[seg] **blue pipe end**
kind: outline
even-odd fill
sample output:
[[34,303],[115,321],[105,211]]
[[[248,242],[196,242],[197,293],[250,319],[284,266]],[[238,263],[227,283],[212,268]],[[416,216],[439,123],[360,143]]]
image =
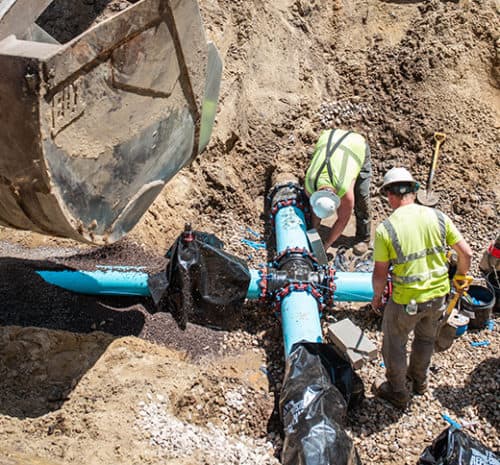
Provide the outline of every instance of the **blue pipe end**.
[[47,283],[75,292],[84,294],[95,295],[150,296],[150,291],[148,285],[148,273],[137,271],[120,271],[125,267],[120,267],[117,269],[111,267],[93,271],[70,270],[54,271],[42,270],[37,272]]

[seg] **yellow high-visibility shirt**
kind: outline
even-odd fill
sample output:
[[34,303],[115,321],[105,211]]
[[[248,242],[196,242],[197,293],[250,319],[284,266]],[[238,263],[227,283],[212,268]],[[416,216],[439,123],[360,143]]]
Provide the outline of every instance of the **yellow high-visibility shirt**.
[[447,246],[452,246],[463,238],[448,216],[438,210],[413,203],[397,208],[390,217],[379,225],[376,230],[374,245],[374,261],[391,262],[392,266],[393,292],[392,297],[395,303],[407,305],[413,298],[418,304],[445,295],[450,291],[446,254]]
[[[349,188],[352,182],[359,174],[366,157],[368,145],[364,137],[357,133],[351,132],[346,136],[347,131],[340,129],[334,129],[323,131],[316,144],[314,153],[310,164],[306,172],[305,181],[305,185],[306,191],[310,194],[323,187],[330,187],[334,189],[339,197],[343,196]],[[331,150],[344,135],[345,137],[332,154],[330,158],[326,163],[328,141],[333,130],[334,132],[329,144]]]

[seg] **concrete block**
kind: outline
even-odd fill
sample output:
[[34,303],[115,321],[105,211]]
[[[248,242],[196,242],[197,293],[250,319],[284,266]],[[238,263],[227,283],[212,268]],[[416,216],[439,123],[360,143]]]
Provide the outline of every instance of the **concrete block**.
[[323,245],[323,243],[319,234],[314,228],[307,231],[307,235],[312,252],[318,261],[319,265],[328,265],[328,259],[325,251]]
[[377,348],[373,342],[364,334],[362,329],[355,325],[348,319],[344,319],[340,321],[329,325],[327,329],[327,337],[332,343],[337,350],[348,357],[355,369],[360,368],[366,360],[371,360],[377,357]]

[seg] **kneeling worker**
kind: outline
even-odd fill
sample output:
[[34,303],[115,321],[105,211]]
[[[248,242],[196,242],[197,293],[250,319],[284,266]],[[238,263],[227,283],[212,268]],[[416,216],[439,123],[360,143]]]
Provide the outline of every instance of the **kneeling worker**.
[[[445,301],[450,289],[446,252],[449,245],[458,255],[457,270],[454,279],[455,288],[463,284],[471,262],[472,251],[448,216],[439,210],[415,204],[415,200],[418,184],[406,168],[393,168],[385,174],[381,190],[387,197],[389,203],[394,212],[376,228],[374,244],[374,268],[372,279],[374,293],[372,303],[373,310],[379,309],[391,264],[393,292],[384,310],[382,325],[383,337],[382,350],[386,371],[387,381],[374,384],[374,394],[401,408],[405,408],[409,400],[409,393],[406,386],[406,377],[412,381],[412,388],[415,393],[422,394],[427,390],[428,371],[441,318],[445,309]],[[408,367],[406,347],[409,335],[413,330],[414,336]]]
[[356,217],[356,242],[370,242],[370,202],[369,193],[371,174],[370,151],[368,144],[364,137],[356,132],[339,129],[331,129],[323,132],[316,144],[313,156],[305,177],[305,187],[306,193],[309,197],[312,210],[312,226],[317,229],[322,219],[328,218],[337,212],[337,218],[328,235],[324,245],[326,251],[339,238],[347,225],[353,210]]

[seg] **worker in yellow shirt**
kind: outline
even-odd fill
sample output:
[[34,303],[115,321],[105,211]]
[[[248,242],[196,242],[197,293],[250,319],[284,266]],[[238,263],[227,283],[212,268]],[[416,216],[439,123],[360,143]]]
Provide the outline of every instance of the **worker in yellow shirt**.
[[[375,383],[373,390],[375,395],[389,401],[394,405],[404,409],[409,401],[409,392],[406,385],[406,378],[412,381],[412,391],[418,395],[427,391],[427,374],[433,352],[440,319],[445,309],[445,301],[450,289],[446,254],[448,245],[455,250],[458,258],[456,275],[457,285],[461,284],[470,267],[472,251],[448,216],[436,209],[415,204],[415,194],[419,185],[406,168],[393,168],[385,174],[381,191],[386,194],[393,213],[377,227],[374,242],[374,268],[372,280],[374,294],[371,307],[376,310],[380,308],[389,270],[392,276],[393,292],[384,310],[382,326],[383,336],[382,353],[386,370],[386,381]],[[414,331],[414,338],[408,367],[406,347],[410,331]]]
[[310,202],[312,210],[312,226],[317,229],[320,224],[321,220],[332,216],[336,213],[337,217],[324,243],[325,249],[329,248],[340,236],[347,225],[353,210],[356,217],[356,240],[359,248],[364,242],[366,250],[370,237],[371,213],[369,192],[370,188],[371,172],[370,149],[366,140],[362,135],[355,132],[338,129],[331,129],[323,132],[317,142],[313,156],[305,176],[305,190]]

